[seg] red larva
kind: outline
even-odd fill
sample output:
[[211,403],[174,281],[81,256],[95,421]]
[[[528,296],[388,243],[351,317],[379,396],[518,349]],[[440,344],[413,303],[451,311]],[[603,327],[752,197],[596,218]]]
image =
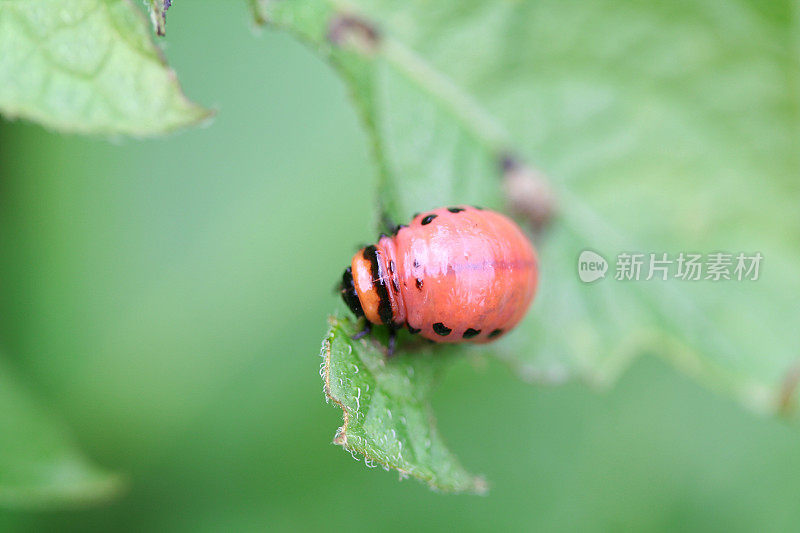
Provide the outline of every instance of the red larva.
[[490,210],[462,206],[436,209],[416,216],[408,226],[401,226],[393,236],[382,236],[377,244],[365,247],[356,254],[343,276],[341,291],[344,300],[356,316],[365,316],[370,323],[387,325],[393,331],[404,326],[410,331],[436,342],[489,342],[513,328],[523,317],[535,294],[538,276],[537,259],[533,246],[517,225],[505,216]]

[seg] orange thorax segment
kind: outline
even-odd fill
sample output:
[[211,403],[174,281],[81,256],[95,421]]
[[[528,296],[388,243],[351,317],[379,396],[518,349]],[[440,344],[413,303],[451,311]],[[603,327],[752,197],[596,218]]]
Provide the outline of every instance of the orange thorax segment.
[[396,326],[402,326],[405,321],[405,312],[402,296],[399,291],[394,256],[394,245],[390,237],[383,237],[378,244],[365,247],[354,255],[351,265],[354,284],[366,318],[372,323]]

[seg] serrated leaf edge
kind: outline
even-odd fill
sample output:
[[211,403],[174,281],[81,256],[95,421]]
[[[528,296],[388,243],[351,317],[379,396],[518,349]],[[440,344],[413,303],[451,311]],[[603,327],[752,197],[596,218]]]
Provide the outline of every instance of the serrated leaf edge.
[[[470,493],[478,495],[485,495],[488,491],[489,487],[488,483],[482,475],[469,474],[473,481],[471,490],[449,490],[435,483],[433,478],[421,475],[387,463],[378,458],[369,455],[351,446],[348,441],[347,432],[350,423],[351,415],[346,406],[332,394],[330,383],[330,375],[332,343],[335,327],[341,329],[336,316],[331,315],[328,320],[330,327],[323,341],[320,355],[323,360],[320,373],[323,380],[323,390],[327,403],[332,402],[342,410],[343,416],[343,423],[336,431],[332,443],[341,446],[350,453],[353,458],[358,460],[357,454],[363,456],[365,461],[380,464],[385,471],[394,470],[398,472],[401,480],[411,477],[425,483],[430,489],[438,492],[461,493]],[[428,417],[432,428],[436,428],[435,419],[429,408]]]
[[[174,133],[193,126],[200,126],[206,124],[212,120],[216,114],[216,110],[198,104],[187,96],[182,87],[174,70],[168,63],[162,50],[151,37],[149,41],[152,46],[153,56],[145,56],[146,60],[155,61],[164,69],[165,73],[176,92],[182,104],[186,106],[185,117],[181,120],[153,130],[147,131],[137,128],[119,128],[104,126],[98,128],[90,127],[80,123],[69,124],[57,121],[52,121],[50,117],[44,115],[37,109],[28,105],[19,106],[12,109],[0,109],[0,116],[10,121],[21,120],[38,124],[49,131],[73,134],[107,136],[113,138],[124,136],[136,139],[141,139]],[[134,4],[133,0],[120,0],[138,16],[143,24],[150,25],[151,23],[142,11]],[[105,2],[101,2],[101,6],[107,13],[108,7]],[[139,50],[139,55],[145,55]]]

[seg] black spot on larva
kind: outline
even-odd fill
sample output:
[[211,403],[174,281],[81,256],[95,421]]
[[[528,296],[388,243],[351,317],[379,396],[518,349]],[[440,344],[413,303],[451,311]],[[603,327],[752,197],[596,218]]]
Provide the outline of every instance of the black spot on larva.
[[426,225],[432,222],[438,215],[434,214],[430,214],[423,218],[421,222],[421,225]]
[[436,333],[441,336],[446,336],[450,334],[452,330],[451,328],[447,328],[442,322],[438,322],[433,324],[432,327],[435,333]]
[[416,334],[420,332],[422,330],[411,326],[407,322],[407,327],[408,331],[412,334]]
[[390,260],[388,264],[388,268],[390,273],[394,275],[395,271],[396,266],[394,261],[392,260]]
[[464,211],[464,209],[460,207],[448,207],[447,210],[452,213],[458,213]]
[[467,338],[468,339],[477,336],[482,331],[472,328],[468,328],[463,334],[463,338]]
[[418,277],[415,281],[416,288],[419,290],[422,290],[423,286],[423,280],[419,278]]
[[396,281],[397,280],[392,279],[392,285],[393,289],[395,292],[399,292],[399,287]]
[[420,264],[418,260],[414,259],[413,262],[413,266],[415,269],[420,267]]
[[498,336],[503,333],[503,330],[501,329],[496,329],[489,333],[488,338],[494,338]]

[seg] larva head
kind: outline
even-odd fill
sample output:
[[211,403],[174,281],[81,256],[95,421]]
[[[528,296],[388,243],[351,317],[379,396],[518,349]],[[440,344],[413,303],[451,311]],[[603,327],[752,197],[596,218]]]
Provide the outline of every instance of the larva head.
[[378,269],[377,252],[375,246],[368,246],[358,251],[354,256],[351,262],[351,267],[346,270],[345,277],[349,275],[351,287],[348,292],[348,298],[351,302],[354,296],[358,303],[354,306],[348,301],[350,307],[357,316],[365,316],[371,323],[381,324],[382,322],[379,310],[381,301],[379,287],[385,290]]
[[375,324],[394,324],[396,316],[393,304],[394,299],[390,294],[388,283],[390,283],[386,265],[386,251],[380,246],[371,245],[359,250],[353,257],[350,268],[345,271],[342,282],[341,293],[345,302],[356,316],[365,316],[367,320]]

